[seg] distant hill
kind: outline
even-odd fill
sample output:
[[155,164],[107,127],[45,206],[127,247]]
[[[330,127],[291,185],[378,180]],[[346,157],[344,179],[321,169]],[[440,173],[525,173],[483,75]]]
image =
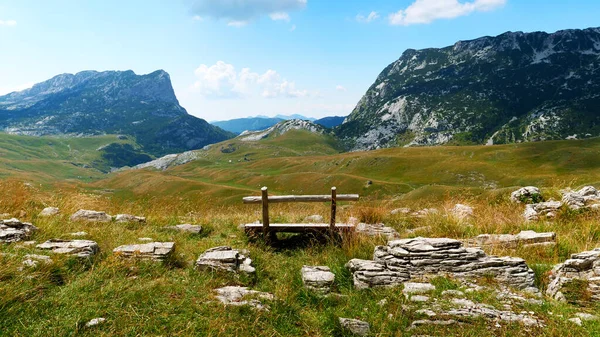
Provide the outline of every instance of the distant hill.
[[172,87],[169,75],[165,71],[159,70],[147,75],[137,75],[132,71],[108,71],[104,72],[86,71],[75,74],[64,74],[56,76],[49,80],[35,85],[31,88],[20,92],[15,92],[0,97],[0,130],[13,134],[41,136],[42,135],[55,135],[86,136],[108,134],[121,134],[134,136],[144,152],[157,156],[194,149],[230,138],[235,135],[209,124],[205,120],[189,115],[184,108],[180,106]]
[[242,118],[223,121],[219,121],[211,122],[211,124],[221,128],[221,129],[237,134],[239,134],[245,131],[254,131],[263,130],[268,128],[284,120],[285,119],[277,118],[249,117],[247,118]]
[[315,119],[315,118],[303,116],[303,115],[296,114],[288,115],[284,115],[278,114],[280,115],[276,115],[275,118],[278,118],[286,120],[290,120],[294,119],[305,120],[314,121]]
[[326,117],[319,119],[315,120],[314,123],[328,128],[332,128],[338,126],[342,124],[346,117],[338,116],[332,116],[330,117]]

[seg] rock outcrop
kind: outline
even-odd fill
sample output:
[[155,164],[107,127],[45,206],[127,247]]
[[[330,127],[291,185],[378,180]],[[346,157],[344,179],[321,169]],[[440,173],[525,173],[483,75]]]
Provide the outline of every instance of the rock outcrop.
[[207,250],[201,255],[199,257],[196,262],[196,269],[220,270],[234,273],[241,272],[251,274],[255,272],[255,268],[251,266],[252,260],[248,257],[249,253],[246,251],[239,251],[227,246],[222,246],[216,247]]
[[555,266],[550,275],[550,282],[546,291],[547,295],[558,300],[576,302],[581,301],[568,293],[574,292],[583,294],[596,301],[600,300],[600,248],[571,255],[571,258],[562,263]]
[[317,292],[322,294],[326,294],[330,292],[335,279],[335,274],[332,273],[329,267],[325,266],[303,266],[301,270],[302,280],[305,287],[309,289]]
[[515,191],[511,193],[510,200],[516,203],[536,203],[542,201],[542,198],[540,189],[534,186],[526,186]]
[[591,186],[586,186],[575,192],[571,191],[567,191],[563,193],[562,201],[571,209],[577,210],[583,208],[588,207],[592,204],[596,204],[600,203],[600,192],[595,187]]
[[174,252],[175,248],[175,242],[150,242],[152,243],[140,244],[127,245],[119,246],[112,251],[118,256],[126,258],[148,259],[155,260],[166,260],[170,258]]
[[50,250],[54,253],[59,254],[66,254],[76,256],[82,258],[87,258],[92,256],[99,252],[99,248],[98,244],[94,241],[88,240],[70,240],[52,239],[36,246],[36,248],[46,250]]
[[343,329],[355,335],[360,336],[367,336],[370,332],[370,326],[367,322],[355,319],[348,318],[344,318],[340,317],[339,322]]
[[29,223],[24,223],[15,218],[5,220],[0,220],[0,243],[3,242],[8,243],[12,242],[16,242],[25,240],[30,237],[33,232],[37,231],[37,227]]
[[557,213],[563,205],[563,203],[559,201],[550,200],[550,201],[531,204],[527,204],[523,215],[526,221],[536,221],[542,218],[554,218],[557,214]]
[[46,217],[53,216],[59,214],[60,210],[58,208],[54,207],[47,207],[43,209],[39,214],[40,217]]
[[247,305],[260,310],[268,310],[268,306],[261,302],[260,300],[274,300],[274,296],[269,293],[250,290],[246,287],[234,286],[228,286],[226,287],[216,289],[217,294],[216,298],[222,303],[226,305],[242,306]]
[[550,232],[539,233],[529,230],[525,230],[515,235],[509,234],[481,234],[473,239],[467,240],[468,245],[485,246],[497,246],[509,248],[515,248],[519,246],[548,246],[556,244],[556,233]]
[[130,222],[135,223],[146,223],[146,219],[145,217],[130,215],[132,214],[117,214],[114,218],[116,222],[122,223],[126,223]]
[[100,211],[97,211],[80,209],[70,217],[70,221],[75,221],[98,222],[108,222],[112,221],[112,217],[104,212]]
[[391,241],[385,246],[376,246],[374,253],[374,260],[351,259],[346,265],[352,271],[355,288],[363,288],[383,286],[385,287],[396,286],[413,279],[421,279],[439,275],[448,275],[458,278],[476,278],[493,275],[499,282],[521,289],[534,292],[538,291],[534,284],[534,273],[527,265],[524,260],[519,258],[487,256],[481,248],[464,248],[461,241],[445,238],[416,238]]
[[474,211],[472,207],[466,205],[460,204],[456,204],[453,209],[450,210],[450,214],[459,220],[465,220],[470,218],[474,216]]
[[165,227],[168,229],[183,232],[185,232],[195,234],[199,234],[202,230],[202,226],[198,225],[184,224],[180,224],[178,225]]

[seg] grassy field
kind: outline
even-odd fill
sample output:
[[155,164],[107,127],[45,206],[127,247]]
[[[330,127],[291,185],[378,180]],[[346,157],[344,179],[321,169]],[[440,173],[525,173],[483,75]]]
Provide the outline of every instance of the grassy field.
[[[340,204],[339,217],[343,222],[351,216],[383,222],[397,230],[404,237],[414,236],[468,238],[483,233],[515,233],[524,229],[557,232],[557,246],[549,248],[488,249],[487,254],[521,256],[534,269],[540,288],[545,289],[548,269],[574,253],[600,246],[600,225],[597,211],[579,212],[563,210],[554,221],[523,222],[523,206],[509,203],[508,196],[517,186],[538,185],[547,198],[560,198],[559,189],[590,184],[600,187],[600,139],[491,146],[390,149],[361,153],[341,153],[330,138],[292,131],[282,137],[249,144],[231,140],[199,152],[199,160],[163,171],[142,170],[90,175],[91,169],[77,167],[77,171],[61,171],[71,161],[87,162],[95,160],[95,149],[109,140],[95,139],[81,149],[80,157],[69,157],[68,140],[51,140],[62,143],[54,158],[47,141],[24,143],[10,135],[0,139],[2,173],[6,178],[0,181],[0,211],[30,221],[41,229],[31,238],[39,243],[51,238],[69,238],[68,232],[86,231],[100,245],[101,253],[89,262],[53,255],[54,263],[21,270],[24,255],[41,251],[21,244],[0,245],[0,336],[10,336],[345,336],[337,321],[338,317],[358,318],[370,322],[373,336],[445,335],[452,336],[600,336],[599,322],[586,322],[580,327],[566,320],[578,312],[598,312],[596,303],[583,307],[545,299],[543,305],[521,304],[512,309],[516,311],[532,311],[545,322],[546,328],[525,328],[518,324],[502,324],[499,329],[483,319],[468,320],[463,325],[447,327],[426,327],[408,331],[411,321],[426,318],[415,311],[429,306],[406,301],[400,288],[357,290],[352,287],[352,276],[343,265],[352,258],[371,258],[375,246],[386,242],[381,238],[350,237],[338,245],[301,237],[289,238],[286,245],[272,247],[248,239],[237,225],[260,219],[259,206],[241,204],[241,196],[258,194],[260,187],[267,185],[272,194],[325,194],[331,186],[338,186],[338,193],[360,193],[362,201]],[[193,262],[205,249],[223,244],[249,250],[258,274],[253,278],[193,270]],[[117,260],[110,251],[118,245],[136,243],[143,237],[176,242],[177,261],[166,264]],[[248,307],[225,307],[215,300],[213,289],[228,285],[241,285],[275,294],[269,311],[258,311]],[[334,290],[340,295],[322,298],[301,287],[300,268],[304,265],[328,265],[336,275]],[[81,208],[147,216],[148,224],[93,224],[70,222],[69,215]],[[278,204],[271,207],[272,222],[296,222],[313,213],[327,217],[329,210],[326,204]],[[419,218],[389,214],[396,207],[439,208],[440,214]],[[460,221],[446,214],[457,202],[473,206],[476,214],[471,221]],[[169,232],[163,226],[190,222],[205,227],[200,235]],[[467,294],[469,299],[501,308],[491,290]],[[438,294],[445,289],[462,288],[456,279],[440,278],[434,280]],[[59,206],[62,215],[43,219],[36,215],[46,206]],[[107,317],[106,323],[89,329],[84,323],[95,317]],[[406,230],[423,228],[413,233]]]

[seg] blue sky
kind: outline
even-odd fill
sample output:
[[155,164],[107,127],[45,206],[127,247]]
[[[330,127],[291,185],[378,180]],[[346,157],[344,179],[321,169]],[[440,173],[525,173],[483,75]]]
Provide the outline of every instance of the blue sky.
[[600,27],[600,0],[561,1],[557,0],[158,0],[0,0],[0,94],[27,87],[61,73],[74,73],[85,70],[132,70],[141,75],[161,68],[169,72],[180,103],[192,114],[210,121],[257,115],[300,114],[315,117],[349,114],[382,69],[399,57],[408,48],[442,47],[464,40],[511,31],[553,31],[570,28]]

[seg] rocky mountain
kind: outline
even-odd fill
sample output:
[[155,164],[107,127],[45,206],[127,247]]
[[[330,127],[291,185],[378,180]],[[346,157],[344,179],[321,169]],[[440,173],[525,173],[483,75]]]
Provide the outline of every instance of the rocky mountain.
[[211,124],[219,127],[227,131],[239,134],[245,131],[254,131],[263,130],[268,128],[284,120],[280,118],[258,117],[250,117],[246,118],[242,118],[223,121],[219,121],[211,122]]
[[342,124],[346,117],[338,116],[333,116],[329,117],[325,117],[320,119],[315,120],[314,123],[328,128],[332,128]]
[[526,33],[511,31],[495,37],[484,37],[469,41],[461,41],[451,46],[439,49],[406,50],[399,59],[384,69],[353,111],[336,131],[350,150],[373,149],[392,146],[434,145],[447,143],[464,144],[491,144],[554,139],[584,138],[600,135],[600,27],[581,30],[565,30],[550,34],[542,32]]
[[0,130],[13,134],[35,135],[73,135],[124,134],[134,136],[145,152],[158,156],[166,154],[200,148],[206,145],[230,138],[234,135],[211,125],[202,119],[189,115],[184,108],[180,106],[172,87],[169,75],[164,71],[160,70],[146,75],[137,75],[132,71],[108,71],[104,72],[86,71],[75,74],[63,74],[36,85],[29,89],[0,97]]
[[250,132],[248,131],[241,134],[236,138],[242,141],[257,141],[269,137],[274,137],[280,135],[282,135],[291,130],[306,130],[315,133],[323,134],[326,131],[325,128],[320,125],[314,123],[310,121],[297,119],[293,119],[291,120],[283,121],[267,129],[259,131]]

